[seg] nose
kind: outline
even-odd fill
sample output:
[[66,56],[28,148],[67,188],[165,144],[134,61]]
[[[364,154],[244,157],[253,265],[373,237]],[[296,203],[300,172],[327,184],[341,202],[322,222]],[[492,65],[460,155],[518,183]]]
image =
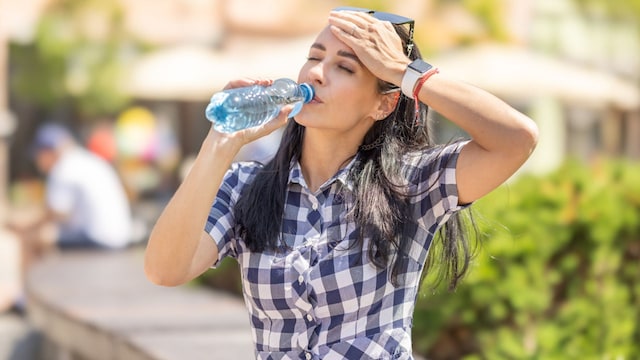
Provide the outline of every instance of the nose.
[[324,76],[323,63],[322,61],[318,61],[309,68],[307,76],[308,76],[310,82],[314,85],[320,85],[324,83]]

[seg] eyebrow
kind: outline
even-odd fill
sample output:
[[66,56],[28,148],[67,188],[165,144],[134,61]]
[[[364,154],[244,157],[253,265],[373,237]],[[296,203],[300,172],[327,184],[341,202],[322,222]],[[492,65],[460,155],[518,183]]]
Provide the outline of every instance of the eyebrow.
[[[353,60],[362,65],[362,64],[358,57],[353,53],[344,50],[340,50],[336,53],[340,56],[348,58]],[[315,48],[326,52],[326,48],[323,44],[319,43],[313,43],[310,48]]]

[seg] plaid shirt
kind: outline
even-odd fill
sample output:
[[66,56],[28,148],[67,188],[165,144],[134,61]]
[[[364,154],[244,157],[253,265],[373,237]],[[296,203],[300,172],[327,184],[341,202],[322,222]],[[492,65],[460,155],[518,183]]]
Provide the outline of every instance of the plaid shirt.
[[[456,160],[462,145],[454,144],[446,147],[403,157],[404,167],[413,195],[411,204],[416,222],[412,225],[413,241],[397,287],[390,282],[391,266],[380,270],[372,264],[367,252],[352,244],[357,238],[356,225],[345,217],[353,198],[347,175],[355,159],[313,193],[307,188],[298,163],[291,168],[281,236],[290,248],[252,254],[238,234],[232,209],[245,185],[249,184],[261,166],[255,163],[235,163],[227,173],[209,215],[206,230],[218,243],[219,260],[230,255],[240,263],[245,303],[249,310],[257,359],[412,359],[411,331],[412,318],[420,277],[435,232],[459,208],[455,175]],[[425,170],[433,163],[440,170],[428,174]],[[365,238],[364,249],[370,246]]]

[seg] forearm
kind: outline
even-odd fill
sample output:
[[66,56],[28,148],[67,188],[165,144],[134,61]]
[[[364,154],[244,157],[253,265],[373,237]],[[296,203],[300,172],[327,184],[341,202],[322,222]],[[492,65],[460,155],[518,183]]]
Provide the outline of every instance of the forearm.
[[444,75],[436,74],[427,80],[419,92],[419,99],[467,132],[471,137],[471,141],[462,149],[456,165],[456,180],[458,189],[459,203],[464,204],[472,202],[485,195],[503,183],[521,167],[531,154],[537,142],[538,132],[535,123],[530,119],[490,93],[459,81],[448,78]]
[[145,257],[145,271],[150,279],[155,283],[167,285],[181,284],[186,278],[193,277],[191,273],[198,246],[203,233],[210,207],[214,200],[225,173],[240,146],[231,143],[216,133],[212,133],[207,137],[188,174],[161,214],[152,230],[147,246]]
[[426,81],[420,91],[419,96],[420,101],[426,104],[468,133],[477,145],[488,152],[505,152],[513,156],[519,155],[523,161],[528,157],[536,142],[537,132],[534,122],[530,119],[490,93],[460,81],[454,80],[442,74],[436,74]]

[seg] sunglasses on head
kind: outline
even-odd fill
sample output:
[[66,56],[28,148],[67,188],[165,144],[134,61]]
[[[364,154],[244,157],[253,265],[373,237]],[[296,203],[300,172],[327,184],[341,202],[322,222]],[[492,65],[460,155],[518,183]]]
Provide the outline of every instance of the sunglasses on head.
[[406,47],[406,52],[407,56],[410,56],[414,45],[413,39],[414,35],[415,20],[402,16],[390,13],[377,11],[364,8],[352,7],[345,6],[343,7],[338,7],[333,9],[333,11],[344,11],[365,12],[371,15],[375,18],[382,21],[387,21],[395,25],[409,25],[409,36]]

